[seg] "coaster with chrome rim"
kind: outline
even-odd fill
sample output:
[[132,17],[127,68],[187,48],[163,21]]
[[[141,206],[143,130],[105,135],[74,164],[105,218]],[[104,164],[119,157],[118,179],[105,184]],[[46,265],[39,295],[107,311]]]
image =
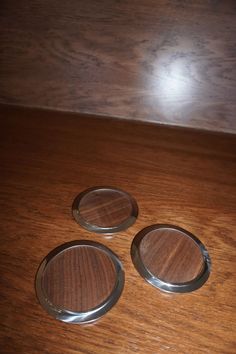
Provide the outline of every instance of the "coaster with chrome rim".
[[57,319],[65,322],[82,324],[92,322],[98,319],[110,310],[118,300],[122,292],[124,285],[124,273],[122,265],[119,259],[110,249],[99,243],[91,241],[81,240],[67,243],[56,248],[48,254],[41,264],[37,272],[35,284],[37,297],[43,308],[51,315]]
[[94,187],[86,190],[79,194],[75,199],[72,206],[72,212],[75,219],[81,226],[90,231],[97,232],[95,233],[112,234],[124,230],[131,226],[136,220],[138,213],[138,207],[134,198],[129,194],[123,190],[111,187]]
[[210,272],[211,263],[209,254],[200,240],[189,232],[179,227],[171,225],[152,225],[140,231],[135,237],[131,246],[131,258],[136,269],[143,278],[155,287],[167,292],[172,292],[181,293],[193,291],[201,287],[208,279]]

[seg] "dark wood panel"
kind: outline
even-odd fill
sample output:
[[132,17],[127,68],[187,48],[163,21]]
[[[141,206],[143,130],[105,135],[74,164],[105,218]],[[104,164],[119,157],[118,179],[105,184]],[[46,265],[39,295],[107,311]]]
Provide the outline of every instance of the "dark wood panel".
[[74,312],[86,312],[96,307],[106,300],[111,293],[116,283],[116,273],[114,265],[111,260],[105,252],[93,247],[74,247],[62,252],[49,262],[42,276],[42,288],[48,300],[55,306]]
[[141,243],[139,248],[141,260],[146,268],[156,277],[166,282],[178,284],[189,282],[197,278],[202,273],[204,264],[202,254],[198,245],[190,238],[178,230],[164,228],[150,231],[146,234]]
[[[40,111],[29,111],[4,107],[1,111],[0,148],[1,169],[0,176],[1,237],[0,276],[1,297],[0,344],[4,353],[136,353],[220,353],[235,353],[234,315],[235,307],[235,289],[236,169],[236,140],[234,135],[223,135],[123,121]],[[87,327],[66,324],[53,319],[41,308],[35,296],[34,279],[39,263],[53,249],[63,243],[80,239],[86,239],[101,242],[113,250],[120,258],[124,265],[126,280],[124,291],[117,305],[97,323]],[[206,284],[195,292],[181,295],[165,294],[145,282],[136,271],[130,258],[130,247],[134,236],[143,228],[156,223],[177,225],[195,234],[208,249],[212,262],[212,272]],[[139,217],[133,226],[109,239],[85,230],[76,223],[71,214],[71,206],[76,195],[87,188],[95,185],[109,185],[116,186],[132,194],[139,204]]]
[[0,101],[4,103],[16,104],[98,114],[201,128],[221,131],[236,132],[235,114],[236,110],[235,97],[236,69],[236,2],[232,0],[221,1],[213,0],[197,0],[184,1],[158,0],[112,1],[108,0],[68,1],[49,0],[45,2],[36,0],[30,1],[2,0],[1,4],[0,19],[1,26],[0,37],[1,48],[0,83]]
[[[83,196],[79,195],[76,199],[74,203],[73,209],[75,209],[80,218],[78,218],[74,212],[75,219],[81,220],[83,226],[89,226],[98,231],[103,231],[100,229],[105,228],[102,233],[106,234],[106,229],[111,229],[115,227],[118,227],[126,222],[131,218],[131,223],[136,220],[133,217],[133,212],[135,205],[135,203],[130,196],[122,191],[111,188],[99,188],[99,187],[84,192]],[[108,234],[112,232],[107,232]],[[125,229],[126,227],[122,228]]]

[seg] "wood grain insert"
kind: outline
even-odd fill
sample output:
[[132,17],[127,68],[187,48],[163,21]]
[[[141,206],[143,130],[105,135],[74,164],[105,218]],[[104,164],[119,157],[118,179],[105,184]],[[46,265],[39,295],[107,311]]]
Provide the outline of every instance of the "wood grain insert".
[[64,250],[48,263],[42,278],[42,287],[49,301],[53,303],[57,307],[77,312],[87,311],[101,304],[111,293],[116,283],[116,273],[114,264],[108,255],[103,251],[90,246],[78,246]]
[[156,277],[166,282],[175,283],[182,283],[190,281],[194,279],[202,272],[204,263],[200,248],[195,241],[186,234],[180,231],[173,229],[165,228],[163,229],[158,229],[151,231],[145,235],[140,244],[140,255],[143,263],[148,270]]
[[90,224],[100,227],[114,227],[121,224],[127,220],[131,216],[132,212],[132,203],[128,195],[127,195],[121,191],[109,189],[103,189],[91,191],[82,198],[79,205],[79,210],[80,214],[85,221]]

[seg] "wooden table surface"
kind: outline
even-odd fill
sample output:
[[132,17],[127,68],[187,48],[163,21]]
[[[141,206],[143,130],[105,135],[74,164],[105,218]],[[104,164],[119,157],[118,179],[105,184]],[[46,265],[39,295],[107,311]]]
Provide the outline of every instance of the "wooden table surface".
[[236,0],[127,0],[123,1],[107,0],[66,1],[54,0],[43,1],[39,0],[1,0],[0,23],[0,102],[14,104],[120,117],[131,119],[150,121],[236,133],[235,104],[236,90]]
[[[104,118],[98,118],[70,114],[2,107],[0,119],[1,197],[0,268],[1,304],[0,353],[51,353],[55,354],[132,353],[152,354],[157,353],[220,353],[235,353],[235,289],[236,173],[236,136],[227,134],[212,133]],[[54,247],[69,241],[82,239],[100,241],[118,254],[123,263],[126,276],[124,292],[115,307],[96,323],[88,326],[66,324],[50,317],[40,306],[35,296],[34,279],[39,263]],[[184,228],[196,235],[205,245],[212,259],[212,272],[206,284],[195,292],[181,295],[165,294],[148,284],[138,275],[130,259],[130,247],[135,234],[143,228],[154,223],[171,223]],[[82,229],[72,218],[71,206],[75,196],[86,188],[98,185],[111,185],[126,190],[135,197],[139,205],[139,217],[133,226],[109,239]]]

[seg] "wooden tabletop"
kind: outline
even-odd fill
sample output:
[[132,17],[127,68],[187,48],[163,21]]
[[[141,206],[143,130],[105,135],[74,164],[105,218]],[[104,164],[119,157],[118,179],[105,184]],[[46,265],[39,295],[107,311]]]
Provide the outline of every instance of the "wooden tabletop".
[[236,51],[236,0],[127,0],[123,1],[107,0],[66,1],[52,0],[43,1],[39,0],[1,0],[0,23],[0,50],[1,54],[0,75],[0,102],[14,104],[104,115],[193,127],[236,133],[235,104],[236,90]]
[[[235,353],[235,289],[236,171],[236,139],[234,135],[202,132],[103,118],[98,119],[91,116],[77,116],[70,114],[2,107],[0,119],[1,196],[0,200],[1,208],[1,251],[0,266],[1,306],[0,347],[2,353],[51,353],[55,354],[136,353],[144,354],[165,353]],[[124,290],[118,302],[103,318],[93,325],[85,326],[68,324],[55,320],[46,313],[37,300],[34,287],[35,274],[42,259],[54,248],[66,242],[83,239],[97,241],[112,249],[122,261],[126,277]],[[202,288],[187,294],[165,294],[143,280],[133,266],[130,256],[130,248],[133,238],[142,228],[156,223],[177,225],[196,235],[206,247],[212,260],[212,270],[209,278]],[[83,229],[73,218],[71,208],[76,195],[87,188],[100,185],[110,185],[127,191],[136,199],[139,206],[139,215],[136,223],[126,230],[116,234],[110,239]]]

